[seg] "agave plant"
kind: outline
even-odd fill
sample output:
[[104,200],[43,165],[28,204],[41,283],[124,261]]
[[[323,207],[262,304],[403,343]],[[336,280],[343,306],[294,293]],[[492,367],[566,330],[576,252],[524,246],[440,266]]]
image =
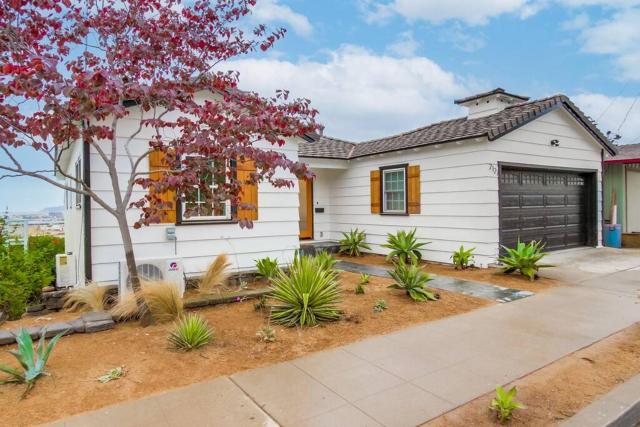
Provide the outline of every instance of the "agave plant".
[[456,269],[465,269],[475,261],[473,253],[476,248],[466,249],[461,245],[459,249],[452,254],[451,258],[453,262]]
[[366,273],[361,273],[359,279],[359,283],[363,285],[369,284],[370,280],[370,275]]
[[200,315],[195,313],[190,313],[180,318],[176,323],[174,329],[170,333],[168,337],[169,342],[177,349],[187,351],[199,348],[210,343],[214,336],[214,331],[210,328],[206,319]]
[[341,254],[345,253],[350,256],[360,256],[362,253],[362,249],[366,249],[370,250],[372,248],[364,242],[365,238],[365,232],[360,230],[357,228],[351,230],[347,233],[348,232],[343,232],[343,239],[339,240],[339,246],[340,244],[339,253]]
[[420,260],[422,256],[420,250],[424,246],[430,242],[419,242],[415,236],[416,232],[416,229],[414,229],[408,233],[403,230],[397,232],[395,235],[390,233],[387,234],[387,244],[383,245],[382,246],[391,250],[387,256],[387,260],[390,260],[396,257],[401,261],[406,263],[410,262],[414,263]]
[[26,389],[23,394],[23,398],[33,387],[37,379],[41,376],[49,374],[45,370],[45,366],[52,351],[58,341],[67,331],[65,331],[53,337],[45,347],[45,339],[46,331],[43,330],[38,344],[34,349],[34,344],[31,337],[25,328],[21,328],[16,339],[18,346],[17,350],[8,350],[17,360],[21,366],[22,370],[10,367],[6,365],[0,364],[0,371],[10,375],[6,379],[0,380],[0,384],[11,383],[22,383],[26,384]]
[[280,270],[277,276],[272,280],[270,297],[275,301],[271,308],[271,320],[275,323],[291,326],[297,325],[304,326],[313,326],[320,322],[340,319],[341,313],[337,306],[340,296],[336,273],[331,269],[327,269],[322,265],[323,261],[317,257],[301,256],[290,266],[288,274]]
[[515,248],[511,248],[503,247],[507,254],[499,258],[499,262],[504,263],[503,272],[509,274],[518,271],[523,275],[534,281],[540,268],[554,267],[550,264],[539,264],[540,260],[547,255],[543,250],[545,246],[541,241],[532,241],[526,244],[519,240]]
[[279,270],[278,261],[276,258],[271,259],[270,257],[265,257],[256,261],[256,267],[258,271],[259,276],[265,279],[270,280],[276,275],[278,270]]
[[432,279],[429,274],[423,271],[416,263],[407,264],[401,260],[395,264],[394,270],[387,271],[396,282],[388,287],[390,288],[403,290],[415,301],[422,302],[430,300],[435,300],[439,299],[439,295],[427,289],[424,284]]

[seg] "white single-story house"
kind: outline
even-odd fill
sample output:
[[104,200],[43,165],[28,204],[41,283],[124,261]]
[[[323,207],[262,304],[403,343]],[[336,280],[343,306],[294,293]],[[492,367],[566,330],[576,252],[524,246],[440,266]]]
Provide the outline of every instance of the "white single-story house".
[[[224,251],[239,272],[253,269],[257,258],[269,256],[288,262],[305,238],[313,242],[339,240],[341,233],[357,227],[365,231],[373,252],[385,254],[386,233],[416,228],[418,238],[431,242],[422,253],[425,259],[449,263],[452,251],[462,245],[476,248],[476,263],[485,266],[496,262],[501,245],[513,245],[519,240],[543,239],[549,249],[600,245],[602,225],[602,175],[604,155],[616,153],[607,139],[566,96],[557,95],[535,101],[498,89],[457,100],[456,104],[469,108],[467,116],[430,125],[393,136],[358,143],[317,135],[291,139],[279,149],[291,158],[306,162],[315,174],[314,181],[301,181],[291,189],[277,189],[268,184],[260,184],[252,196],[258,207],[253,229],[240,229],[233,207],[218,213],[206,208],[202,217],[183,218],[179,201],[174,215],[169,215],[167,222],[131,231],[138,260],[173,257],[182,259],[186,276],[200,275],[214,257]],[[85,278],[104,283],[119,282],[124,254],[115,219],[87,198],[66,194],[65,213],[66,252],[75,255],[78,281]],[[66,172],[89,178],[93,189],[108,199],[110,187],[104,166],[91,146],[79,143],[67,152]],[[118,130],[127,138],[137,127],[135,110]],[[148,135],[141,133],[130,148],[141,153],[148,149]],[[131,225],[140,214],[132,209],[129,218]],[[122,171],[128,167],[123,157]]]

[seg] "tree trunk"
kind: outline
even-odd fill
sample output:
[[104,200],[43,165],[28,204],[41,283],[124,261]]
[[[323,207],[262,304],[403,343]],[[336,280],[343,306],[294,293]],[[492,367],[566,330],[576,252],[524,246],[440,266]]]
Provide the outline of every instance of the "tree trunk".
[[138,273],[130,230],[128,224],[126,217],[126,212],[120,212],[117,218],[123,244],[129,277],[132,289],[136,296],[138,308],[140,313],[140,321],[143,326],[149,326],[152,322],[151,313],[150,313],[146,304],[139,291],[141,290],[141,281]]

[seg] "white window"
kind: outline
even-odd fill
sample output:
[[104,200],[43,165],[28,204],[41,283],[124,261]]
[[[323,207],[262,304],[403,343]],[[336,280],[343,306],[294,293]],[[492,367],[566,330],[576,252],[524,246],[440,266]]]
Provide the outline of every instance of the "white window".
[[[201,221],[224,220],[231,219],[231,206],[229,200],[223,201],[211,201],[211,194],[215,194],[216,189],[220,185],[224,185],[227,179],[227,174],[229,170],[228,165],[217,167],[214,162],[210,163],[211,170],[215,170],[215,173],[210,173],[203,176],[202,180],[203,186],[209,187],[208,191],[199,187],[197,187],[191,192],[185,194],[182,204],[182,217],[184,221]],[[210,192],[209,197],[209,201],[207,201],[207,192]]]
[[402,167],[397,168],[383,169],[382,174],[382,186],[383,208],[383,213],[406,213],[406,169]]

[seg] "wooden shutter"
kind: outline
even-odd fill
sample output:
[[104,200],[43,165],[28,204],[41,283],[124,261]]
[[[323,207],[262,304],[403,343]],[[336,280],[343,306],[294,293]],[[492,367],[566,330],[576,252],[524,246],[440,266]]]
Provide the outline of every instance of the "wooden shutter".
[[255,173],[256,169],[255,162],[251,160],[243,160],[238,159],[237,164],[237,179],[242,185],[242,191],[239,197],[239,203],[243,203],[253,205],[255,209],[244,209],[238,208],[237,213],[237,218],[240,220],[249,220],[254,221],[258,219],[258,188],[257,184],[251,183],[249,181],[252,173]]
[[413,165],[408,167],[408,180],[407,185],[408,193],[407,197],[408,207],[408,214],[419,214],[421,207],[420,177],[420,165]]
[[[149,163],[150,179],[158,180],[162,178],[164,171],[169,167],[165,160],[165,153],[161,151],[152,151],[149,155]],[[162,209],[161,214],[161,223],[176,223],[176,192],[173,190],[169,190],[160,194],[160,199],[164,202],[171,202],[171,208]],[[153,192],[152,188],[148,191]]]
[[380,170],[372,170],[370,173],[370,191],[371,209],[371,213],[377,214],[381,212],[381,202],[380,197],[381,193]]

